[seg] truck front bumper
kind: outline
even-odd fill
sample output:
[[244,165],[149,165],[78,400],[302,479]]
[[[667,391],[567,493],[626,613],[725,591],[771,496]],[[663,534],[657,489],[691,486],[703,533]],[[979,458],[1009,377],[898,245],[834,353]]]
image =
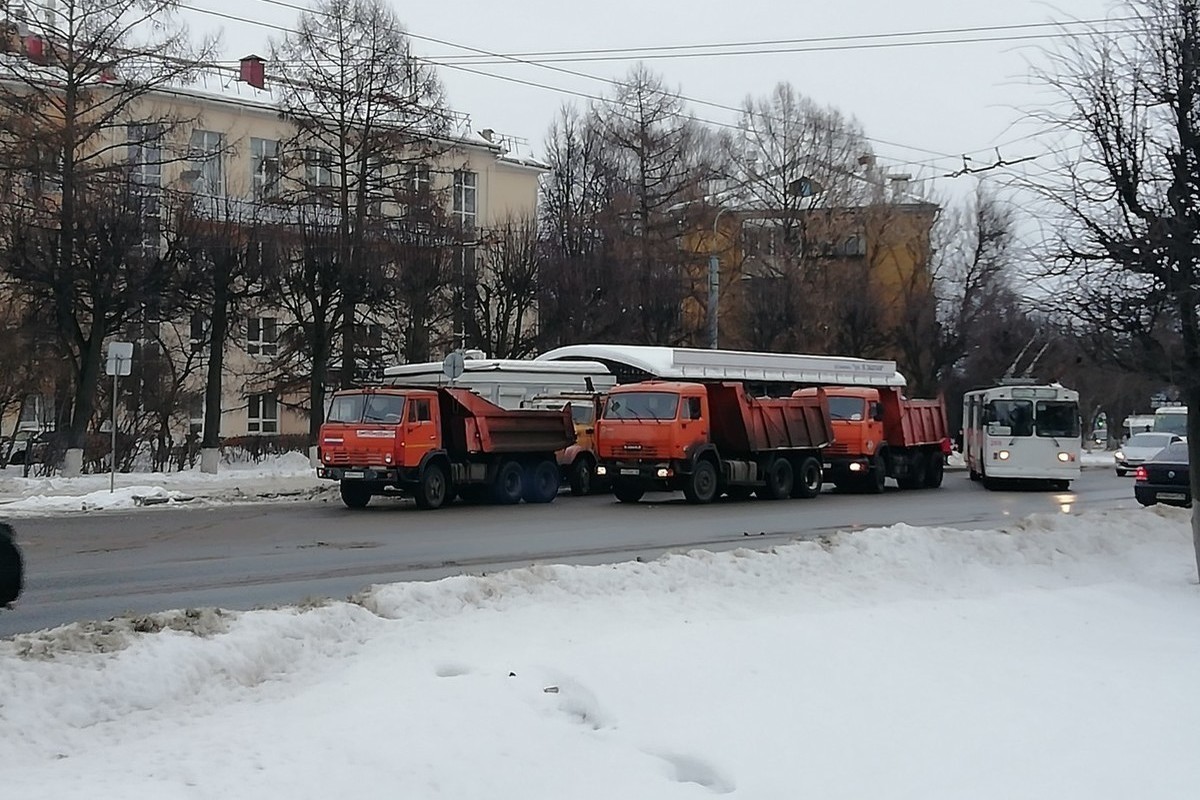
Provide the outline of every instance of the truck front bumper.
[[674,491],[680,473],[677,465],[669,461],[655,462],[603,461],[596,468],[596,477],[618,483],[625,483],[640,486],[650,490]]
[[359,467],[355,466],[339,467],[330,467],[322,466],[317,469],[317,477],[337,481],[350,480],[379,483],[395,484],[399,482],[400,477],[398,468],[376,467]]

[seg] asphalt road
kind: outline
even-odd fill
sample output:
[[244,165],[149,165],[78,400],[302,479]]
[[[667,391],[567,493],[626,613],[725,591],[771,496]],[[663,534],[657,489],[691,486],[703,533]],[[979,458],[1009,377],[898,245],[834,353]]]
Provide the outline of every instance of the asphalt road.
[[149,508],[128,512],[19,519],[14,525],[27,562],[26,592],[13,610],[0,611],[0,638],[71,622],[186,607],[215,606],[237,609],[296,602],[315,597],[346,597],[373,583],[434,579],[453,574],[486,572],[534,563],[608,563],[698,547],[714,550],[771,545],[833,531],[899,523],[969,527],[997,526],[1028,514],[1135,507],[1130,480],[1099,469],[1086,471],[1070,493],[1046,491],[987,491],[958,472],[948,473],[942,489],[904,493],[891,487],[883,496],[825,493],[813,500],[721,502],[703,507],[688,506],[679,495],[650,495],[639,505],[622,505],[609,496],[575,498],[564,495],[548,506],[453,506],[435,512],[419,511],[408,500],[374,500],[366,510],[349,511],[335,498],[188,509]]

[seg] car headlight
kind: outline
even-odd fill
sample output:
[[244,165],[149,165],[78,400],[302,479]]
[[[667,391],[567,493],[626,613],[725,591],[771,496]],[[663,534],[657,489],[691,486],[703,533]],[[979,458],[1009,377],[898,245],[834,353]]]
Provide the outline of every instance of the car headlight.
[[1122,450],[1117,450],[1114,455],[1114,459],[1118,461],[1122,461],[1125,459],[1125,455]]

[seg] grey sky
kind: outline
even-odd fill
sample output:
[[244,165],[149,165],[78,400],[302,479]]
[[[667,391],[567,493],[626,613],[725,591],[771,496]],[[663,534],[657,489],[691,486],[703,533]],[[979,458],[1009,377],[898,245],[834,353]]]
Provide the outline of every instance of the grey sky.
[[[1050,39],[653,60],[646,62],[686,96],[737,107],[748,93],[766,94],[777,81],[790,80],[801,92],[859,118],[883,162],[926,175],[939,175],[962,166],[957,154],[973,151],[981,161],[992,156],[990,148],[1031,133],[1021,110],[1046,100],[1028,81],[1029,62],[1041,60],[1039,48],[1054,45]],[[544,0],[510,0],[506,3],[394,3],[411,33],[501,53],[716,43],[863,35],[1106,17],[1113,5],[1107,0],[1061,0],[1053,6],[1031,0],[987,3],[958,0],[844,0],[837,2],[743,0],[733,3],[708,0],[618,0],[589,4]],[[546,129],[568,95],[442,67],[440,71],[454,109],[470,113],[476,131],[486,127],[528,139],[539,153]],[[191,13],[193,29],[224,29],[224,56],[232,59],[251,51],[265,53],[267,39],[279,31]],[[612,89],[604,83],[529,65],[492,63],[472,68],[592,95]],[[263,0],[185,0],[188,4],[275,25],[292,26],[297,12]],[[621,79],[634,61],[563,63],[554,65],[610,79]],[[436,59],[466,51],[414,38],[415,52]],[[737,116],[731,111],[693,105],[697,117],[730,123]],[[1005,159],[1037,154],[1036,142],[1024,141],[1002,148]],[[937,39],[1020,35],[1028,30],[933,36]],[[281,0],[303,5],[305,0]]]

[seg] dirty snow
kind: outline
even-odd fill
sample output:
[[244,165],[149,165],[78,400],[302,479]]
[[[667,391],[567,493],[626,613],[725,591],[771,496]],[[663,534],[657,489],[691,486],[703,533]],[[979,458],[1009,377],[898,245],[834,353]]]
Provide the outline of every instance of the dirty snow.
[[757,551],[671,555],[653,562],[591,567],[541,566],[489,575],[374,587],[352,601],[252,612],[177,612],[18,636],[0,645],[0,787],[19,798],[302,798],[365,797],[653,800],[724,795],[749,798],[1192,798],[1200,781],[1200,691],[1200,593],[1195,580],[1187,511],[1158,509],[1036,517],[1000,532],[894,526]]
[[116,474],[116,492],[109,493],[110,479],[108,472],[74,477],[22,478],[19,466],[0,471],[0,508],[7,514],[36,514],[120,509],[165,502],[170,503],[262,499],[283,496],[309,496],[332,485],[317,478],[307,456],[299,453],[290,453],[268,458],[256,463],[221,464],[217,475],[202,473],[199,468],[163,473],[132,472]]

